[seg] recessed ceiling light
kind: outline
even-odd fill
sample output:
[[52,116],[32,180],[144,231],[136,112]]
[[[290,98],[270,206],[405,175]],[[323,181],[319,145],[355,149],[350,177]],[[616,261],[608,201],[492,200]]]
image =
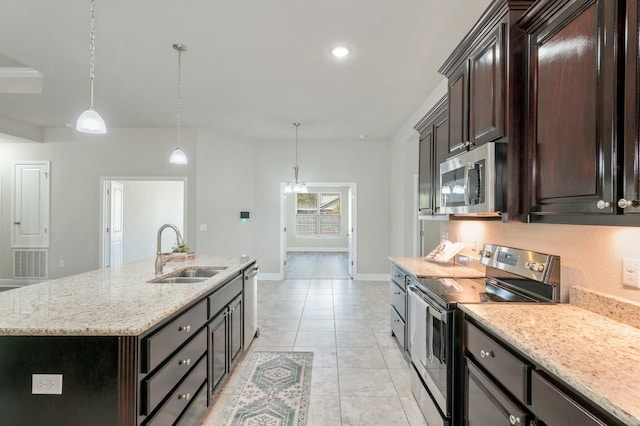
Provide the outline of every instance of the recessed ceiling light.
[[344,46],[336,46],[331,49],[331,54],[335,57],[339,58],[343,58],[347,56],[351,53],[351,51],[348,47]]

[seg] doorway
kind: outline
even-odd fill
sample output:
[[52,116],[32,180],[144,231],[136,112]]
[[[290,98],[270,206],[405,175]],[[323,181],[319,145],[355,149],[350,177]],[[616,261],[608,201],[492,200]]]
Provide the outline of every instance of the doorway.
[[[187,178],[111,177],[102,177],[100,187],[101,212],[100,231],[100,267],[114,266],[124,263],[155,256],[157,249],[157,231],[162,224],[171,223],[177,226],[185,236],[186,198]],[[171,251],[174,240],[166,238],[161,249],[164,252]]]
[[357,187],[356,183],[307,183],[308,194],[284,194],[285,185],[281,183],[281,239],[280,276],[284,279],[352,279],[357,277],[356,247]]

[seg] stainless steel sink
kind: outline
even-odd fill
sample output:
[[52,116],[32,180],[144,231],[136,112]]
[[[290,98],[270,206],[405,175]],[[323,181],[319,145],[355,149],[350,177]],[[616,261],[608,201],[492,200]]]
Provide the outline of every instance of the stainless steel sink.
[[172,275],[178,277],[203,277],[208,278],[213,276],[221,272],[227,268],[225,267],[191,267],[180,270],[177,274]]
[[190,267],[182,269],[172,273],[168,276],[156,278],[148,282],[150,283],[195,283],[204,281],[228,268],[225,266],[215,267]]
[[186,277],[176,276],[174,277],[169,277],[151,280],[150,283],[195,283],[204,281],[208,278],[201,277],[195,278],[197,277]]

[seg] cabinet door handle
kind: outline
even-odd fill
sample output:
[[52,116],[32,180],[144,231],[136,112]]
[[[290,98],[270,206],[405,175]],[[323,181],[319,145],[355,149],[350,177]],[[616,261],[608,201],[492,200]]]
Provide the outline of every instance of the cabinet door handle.
[[180,365],[184,365],[189,366],[191,362],[190,358],[183,360],[179,360],[178,364]]
[[190,332],[191,328],[190,325],[185,325],[187,326],[180,326],[178,330],[179,331],[181,331]]
[[599,200],[596,204],[596,206],[597,208],[602,210],[603,209],[610,207],[610,203],[606,201],[602,200]]
[[513,415],[510,415],[509,417],[509,421],[511,425],[517,425],[521,423],[521,421],[520,417],[517,417]]
[[185,393],[187,394],[180,394],[178,395],[178,399],[183,399],[188,401],[190,398],[190,393]]
[[493,351],[488,350],[490,351],[481,350],[480,353],[481,358],[491,358],[495,356],[493,352]]
[[399,292],[394,292],[394,295],[400,295],[403,293]]
[[15,223],[14,221],[14,225],[21,225],[21,222],[20,221],[16,221]]

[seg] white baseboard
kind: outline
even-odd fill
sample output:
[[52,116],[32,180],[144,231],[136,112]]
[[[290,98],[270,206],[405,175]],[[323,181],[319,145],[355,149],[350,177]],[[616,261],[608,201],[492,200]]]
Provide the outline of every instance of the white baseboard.
[[44,281],[42,280],[36,280],[16,279],[0,279],[0,287],[12,287],[10,288],[17,287],[22,287]]

